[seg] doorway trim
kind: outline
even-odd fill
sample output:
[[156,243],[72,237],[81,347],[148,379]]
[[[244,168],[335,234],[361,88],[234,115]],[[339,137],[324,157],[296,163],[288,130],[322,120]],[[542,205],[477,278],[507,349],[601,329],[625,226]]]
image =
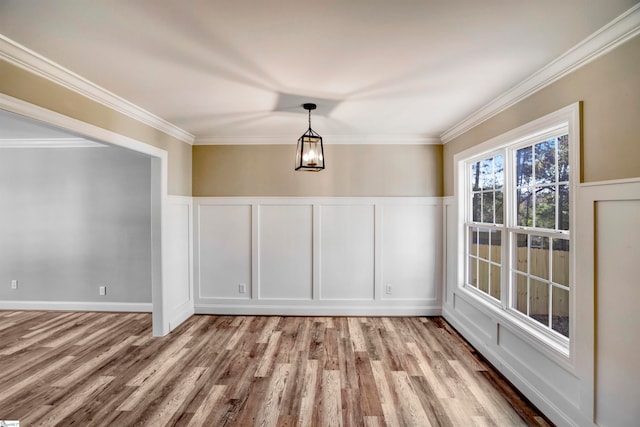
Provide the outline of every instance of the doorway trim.
[[167,264],[166,259],[166,228],[167,222],[166,218],[168,190],[168,155],[167,151],[143,142],[99,127],[82,121],[4,94],[0,94],[0,109],[67,130],[82,135],[86,137],[151,156],[151,218],[152,302],[152,328],[154,336],[163,336],[169,333],[169,314],[167,304],[167,289],[163,279],[166,275]]

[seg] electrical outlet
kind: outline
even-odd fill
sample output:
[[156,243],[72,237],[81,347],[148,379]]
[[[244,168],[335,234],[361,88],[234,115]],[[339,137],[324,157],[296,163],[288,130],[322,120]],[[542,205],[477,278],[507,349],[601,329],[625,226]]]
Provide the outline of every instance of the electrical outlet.
[[18,285],[18,280],[14,279],[12,280],[11,281],[11,289],[17,289]]
[[106,286],[100,286],[99,289],[99,295],[101,296],[105,296],[106,294]]
[[241,293],[246,293],[246,284],[244,283],[240,283],[238,287],[238,292]]
[[386,294],[392,294],[392,286],[391,284],[387,284],[386,287]]

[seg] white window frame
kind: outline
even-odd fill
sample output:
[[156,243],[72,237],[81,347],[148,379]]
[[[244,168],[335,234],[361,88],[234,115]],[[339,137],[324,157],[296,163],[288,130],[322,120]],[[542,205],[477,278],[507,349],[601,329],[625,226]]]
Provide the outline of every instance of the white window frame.
[[[541,351],[569,368],[574,368],[575,362],[576,312],[575,308],[576,294],[580,292],[575,284],[577,244],[576,205],[576,197],[581,176],[580,159],[581,136],[580,129],[581,103],[575,103],[454,155],[454,187],[458,210],[457,291],[469,295],[476,306],[490,311],[499,317],[503,323]],[[515,197],[514,176],[511,159],[517,149],[542,141],[551,135],[557,135],[563,128],[569,134],[569,162],[571,169],[569,188],[569,203],[570,221],[569,242],[570,247],[569,338],[560,336],[514,309],[509,308],[511,299],[512,261],[513,254],[509,243],[513,230],[519,229],[515,222],[515,205],[506,201]],[[502,232],[501,271],[501,297],[500,301],[471,286],[466,286],[467,238],[467,214],[471,212],[471,200],[468,191],[470,169],[469,165],[476,161],[492,157],[498,154],[504,154],[504,204]],[[546,231],[533,228],[522,227],[521,229],[544,235]],[[490,228],[480,224],[479,228]]]

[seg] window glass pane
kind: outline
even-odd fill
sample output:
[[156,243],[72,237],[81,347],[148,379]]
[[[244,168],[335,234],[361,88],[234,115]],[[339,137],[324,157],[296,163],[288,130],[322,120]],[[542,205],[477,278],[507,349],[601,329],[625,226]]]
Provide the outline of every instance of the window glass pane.
[[482,209],[482,222],[487,223],[494,223],[493,206],[493,192],[483,192]]
[[569,338],[569,292],[563,289],[553,286],[552,305],[552,329]]
[[558,229],[563,230],[570,230],[569,217],[569,185],[560,185],[558,191],[558,216],[559,214],[558,223]]
[[527,303],[528,299],[527,286],[527,277],[520,274],[516,274],[515,277],[516,291],[514,296],[513,307],[517,310],[521,312],[526,315],[527,313]]
[[536,187],[535,227],[541,228],[556,229],[555,218],[556,207],[555,204],[555,186],[547,186],[543,187]]
[[477,259],[475,258],[469,257],[468,259],[469,265],[468,276],[469,274],[468,280],[468,284],[472,286],[477,287],[478,280],[477,277]]
[[552,248],[553,255],[552,262],[553,267],[551,280],[556,283],[569,286],[569,265],[570,261],[569,254],[569,240],[563,239],[553,239]]
[[478,246],[479,252],[479,257],[483,259],[489,260],[490,246],[490,231],[486,229],[480,229],[479,236]]
[[504,222],[504,211],[503,202],[504,204],[503,192],[501,191],[496,191],[495,194],[495,223],[498,224],[503,224]]
[[501,235],[501,231],[494,230],[491,234],[491,256],[490,260],[497,263],[501,264],[501,254],[502,246]]
[[472,217],[474,222],[481,222],[481,204],[482,198],[481,200],[482,193],[475,193],[473,194],[472,203]]
[[532,279],[530,280],[529,309],[529,316],[535,320],[547,326],[549,325],[549,284]]
[[558,181],[569,181],[569,165],[568,142],[568,135],[565,135],[558,138]]
[[494,185],[493,160],[492,158],[480,161],[480,183],[481,189],[485,190],[489,190],[493,189]]
[[530,263],[530,274],[545,279],[549,279],[549,238],[541,236],[532,236],[529,237],[531,242],[530,255],[531,258]]
[[543,184],[554,183],[556,182],[555,151],[555,138],[535,144],[535,180],[537,184]]
[[471,172],[470,176],[471,182],[470,182],[472,190],[473,191],[479,191],[480,189],[480,164],[481,163],[477,162],[471,165]]
[[519,271],[527,273],[528,271],[528,234],[516,234],[516,252],[515,256],[516,262],[515,268]]
[[494,166],[495,184],[495,188],[498,189],[502,188],[504,185],[504,159],[502,155],[498,155],[494,157]]
[[516,151],[516,186],[525,186],[533,184],[532,169],[532,148],[533,147],[529,146]]
[[489,291],[489,263],[481,260],[480,259],[478,267],[478,289],[482,290],[483,292],[488,293]]
[[490,295],[499,300],[501,296],[501,289],[500,285],[501,281],[500,279],[501,269],[500,267],[492,264],[490,267]]
[[478,254],[478,237],[477,233],[479,228],[471,227],[469,229],[469,247],[468,249],[470,254],[477,256]]
[[523,188],[525,189],[517,189],[517,198],[518,202],[517,211],[517,225],[522,226],[533,226],[533,220],[532,216],[533,212],[533,207],[531,193],[529,189]]

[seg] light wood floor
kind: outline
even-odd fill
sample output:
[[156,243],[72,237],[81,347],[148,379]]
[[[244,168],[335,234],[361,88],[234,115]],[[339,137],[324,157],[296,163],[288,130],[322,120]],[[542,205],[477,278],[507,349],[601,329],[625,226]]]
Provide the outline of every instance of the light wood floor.
[[476,356],[474,352],[441,318],[359,318],[194,316],[165,338],[151,338],[151,316],[147,314],[0,311],[0,419],[21,420],[21,427],[32,425],[53,426],[211,426],[236,425],[400,426],[547,425],[534,408],[527,405],[500,377]]

